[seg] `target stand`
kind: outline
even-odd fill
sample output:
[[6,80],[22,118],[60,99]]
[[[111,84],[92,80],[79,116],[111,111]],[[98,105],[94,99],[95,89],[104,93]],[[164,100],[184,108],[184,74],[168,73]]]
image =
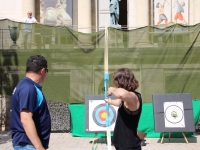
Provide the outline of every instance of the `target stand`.
[[[90,132],[97,133],[106,132],[106,104],[104,100],[104,95],[86,95],[85,104],[85,132]],[[108,114],[110,127],[110,131],[113,132],[117,115],[117,113],[118,107],[110,105],[109,108],[109,112]],[[113,99],[115,99],[115,97],[110,97]]]
[[169,141],[170,139],[170,132],[182,132],[182,134],[187,144],[189,142],[188,141],[184,133],[185,132],[194,132],[195,130],[194,119],[192,103],[192,98],[191,94],[187,93],[177,93],[175,94],[153,94],[152,99],[153,103],[154,115],[154,119],[155,131],[158,132],[162,132],[162,136],[161,143],[163,143],[164,136],[166,132],[169,132]]
[[[104,100],[104,95],[86,95],[85,104],[85,132],[95,133],[95,137],[94,138],[96,137],[97,133],[105,133],[105,136],[106,137],[106,115],[107,115],[106,110],[106,104]],[[114,130],[115,122],[116,120],[118,107],[110,105],[109,108],[109,112],[108,114],[110,127],[110,131],[113,132]],[[97,142],[96,144],[94,139],[93,141],[89,142],[92,143],[92,149],[96,150],[97,148]],[[111,96],[112,99],[117,99],[113,96]],[[105,142],[108,140],[105,138]]]
[[[188,144],[188,141],[183,131],[182,134],[187,144]],[[162,145],[164,138],[165,132],[163,132],[161,142],[160,142]],[[170,140],[170,131],[169,133],[169,142]]]

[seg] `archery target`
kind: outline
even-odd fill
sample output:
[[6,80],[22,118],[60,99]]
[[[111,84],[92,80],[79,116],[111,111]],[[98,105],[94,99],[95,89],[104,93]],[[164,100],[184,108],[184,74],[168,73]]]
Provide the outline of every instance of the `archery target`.
[[165,127],[180,127],[184,128],[185,126],[184,112],[183,103],[181,102],[164,102],[164,113],[165,123]]
[[[100,126],[102,127],[106,127],[106,120],[107,116],[106,107],[106,103],[102,103],[104,104],[101,104],[95,107],[95,108],[92,113],[93,113],[93,116],[92,116],[95,123]],[[110,125],[111,125],[115,122],[116,114],[115,110],[114,110],[113,106],[109,106],[108,120],[109,124]]]
[[[106,115],[107,117],[106,108],[106,104],[104,100],[89,100],[89,117],[89,131],[106,131]],[[118,107],[109,105],[109,114],[108,112],[109,122],[110,130],[112,131],[114,130],[115,122],[116,120]]]
[[152,97],[154,116],[154,121],[155,131],[158,132],[195,132],[194,116],[193,112],[192,95],[189,93],[171,93],[167,94],[153,94]]

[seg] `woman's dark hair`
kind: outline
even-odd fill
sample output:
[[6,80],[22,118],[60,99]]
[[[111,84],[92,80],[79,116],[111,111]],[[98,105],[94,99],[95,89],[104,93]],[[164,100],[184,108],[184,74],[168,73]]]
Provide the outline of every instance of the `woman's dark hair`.
[[115,73],[114,71],[113,78],[113,84],[118,88],[123,88],[129,91],[133,91],[137,89],[139,86],[139,84],[137,80],[136,80],[134,75],[132,71],[126,68],[122,68],[118,69]]
[[26,66],[26,72],[33,72],[37,73],[40,69],[44,68],[47,69],[47,60],[45,59],[46,58],[40,55],[33,55],[35,56],[30,56],[27,61]]
[[156,8],[159,8],[160,3],[159,2],[156,4]]

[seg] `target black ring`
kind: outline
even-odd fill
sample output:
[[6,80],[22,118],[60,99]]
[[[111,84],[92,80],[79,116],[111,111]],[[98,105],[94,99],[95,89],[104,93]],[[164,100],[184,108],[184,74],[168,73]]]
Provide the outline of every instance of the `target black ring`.
[[[102,127],[106,127],[106,118],[105,120],[101,120],[99,117],[99,112],[102,111],[106,112],[106,104],[101,104],[97,106],[96,106],[93,111],[92,116],[94,121],[97,125]],[[115,109],[111,106],[109,106],[109,122],[110,126],[115,122],[116,118],[116,114]]]
[[[183,111],[179,106],[173,105],[171,105],[167,107],[165,111],[165,117],[167,121],[173,124],[177,124],[177,123],[181,122],[182,118],[183,120],[183,115],[184,115]],[[169,107],[173,107],[172,106],[178,107],[181,111],[182,113],[182,117],[179,121],[175,122],[171,122],[168,118],[167,119],[166,112]]]

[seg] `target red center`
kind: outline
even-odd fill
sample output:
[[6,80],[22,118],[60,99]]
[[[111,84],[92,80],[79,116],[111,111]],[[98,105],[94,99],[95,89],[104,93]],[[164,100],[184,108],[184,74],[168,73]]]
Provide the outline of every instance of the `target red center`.
[[101,110],[99,113],[99,115],[98,115],[101,120],[104,121],[106,120],[106,111],[105,110]]

